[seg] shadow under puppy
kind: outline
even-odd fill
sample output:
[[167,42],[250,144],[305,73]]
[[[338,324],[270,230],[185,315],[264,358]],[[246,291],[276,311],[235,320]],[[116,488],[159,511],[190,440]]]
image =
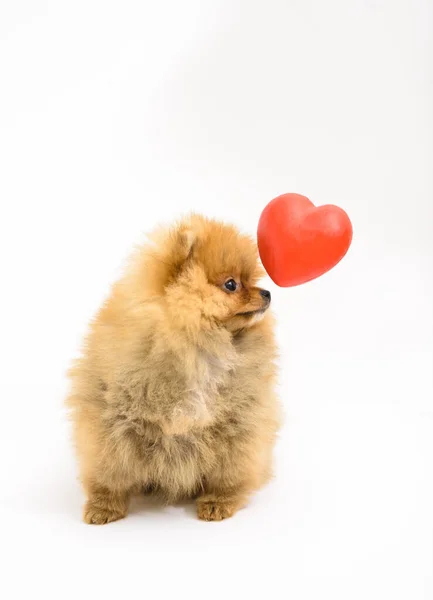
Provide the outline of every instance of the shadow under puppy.
[[195,215],[168,229],[160,229],[150,236],[150,243],[137,250],[123,278],[114,285],[111,294],[91,324],[81,356],[70,371],[72,386],[67,403],[70,408],[82,483],[87,496],[84,512],[84,522],[96,524],[111,522],[126,516],[131,494],[148,487],[163,495],[168,503],[187,497],[196,497],[198,517],[205,520],[220,520],[231,516],[246,503],[248,496],[271,477],[272,452],[279,423],[278,401],[274,392],[276,347],[274,341],[272,316],[267,310],[270,304],[270,293],[255,286],[262,275],[255,242],[231,226]]

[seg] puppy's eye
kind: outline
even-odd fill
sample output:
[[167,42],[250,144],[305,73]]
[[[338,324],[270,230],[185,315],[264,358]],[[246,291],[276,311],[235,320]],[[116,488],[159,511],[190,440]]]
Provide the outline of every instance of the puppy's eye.
[[226,290],[232,292],[236,291],[236,290],[238,286],[235,280],[233,279],[229,279],[229,280],[225,282],[224,286]]

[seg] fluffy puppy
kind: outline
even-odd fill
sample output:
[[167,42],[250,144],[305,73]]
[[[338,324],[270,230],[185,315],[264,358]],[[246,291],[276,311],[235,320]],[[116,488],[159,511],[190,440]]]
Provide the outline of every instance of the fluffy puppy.
[[122,279],[114,285],[111,295],[92,322],[82,355],[70,371],[72,386],[67,403],[71,411],[81,479],[87,498],[84,510],[85,523],[105,524],[126,516],[131,494],[147,488],[161,494],[168,503],[187,497],[196,497],[198,517],[213,522],[229,517],[245,504],[250,494],[264,484],[271,475],[272,452],[279,420],[277,399],[274,392],[276,352],[272,318],[269,312],[270,293],[255,286],[262,274],[254,241],[233,227],[195,215],[166,230],[160,230],[151,236],[150,243],[138,249]]

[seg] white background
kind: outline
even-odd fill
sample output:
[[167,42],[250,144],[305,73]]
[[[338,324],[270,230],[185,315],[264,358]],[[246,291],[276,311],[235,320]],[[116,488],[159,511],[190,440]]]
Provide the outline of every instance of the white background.
[[[0,484],[2,567],[0,591],[3,598],[118,598],[122,597],[245,598],[431,600],[433,593],[433,91],[433,2],[418,0],[268,0],[96,1],[3,0],[0,5],[0,239],[1,273]],[[132,245],[157,223],[192,209],[234,222],[253,234],[262,208],[275,196],[291,190],[307,195],[317,204],[334,203],[346,208],[354,225],[354,240],[348,255],[331,273],[296,289],[272,287],[281,351],[281,395],[287,420],[277,448],[276,479],[232,520],[209,524],[196,521],[193,506],[162,508],[137,500],[128,519],[99,529],[81,524],[81,497],[63,404],[67,386],[64,374],[90,319],[109,289]]]

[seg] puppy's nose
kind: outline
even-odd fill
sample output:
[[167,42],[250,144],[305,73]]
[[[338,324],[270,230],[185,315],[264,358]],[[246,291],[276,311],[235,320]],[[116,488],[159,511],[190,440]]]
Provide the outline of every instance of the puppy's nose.
[[269,302],[271,301],[271,293],[269,291],[262,289],[260,291],[260,295]]

